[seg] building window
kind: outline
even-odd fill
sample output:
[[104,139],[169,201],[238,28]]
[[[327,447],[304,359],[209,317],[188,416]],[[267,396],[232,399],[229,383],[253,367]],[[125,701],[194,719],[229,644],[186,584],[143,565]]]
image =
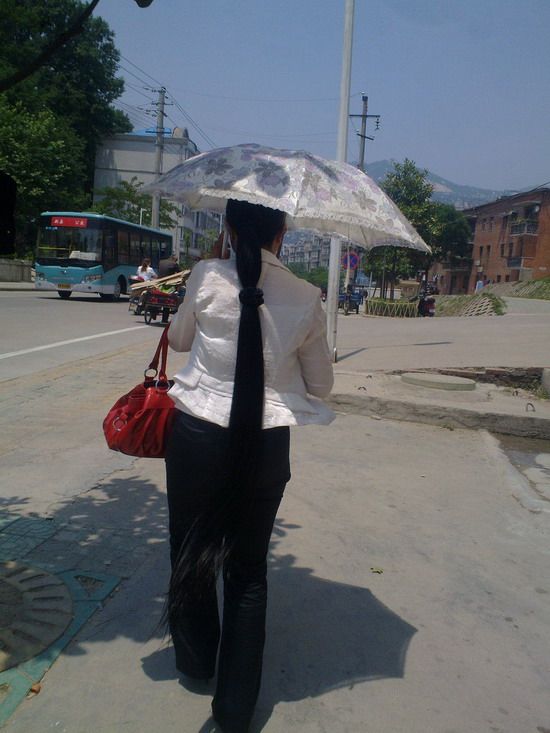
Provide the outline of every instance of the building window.
[[479,258],[481,259],[483,255],[484,247],[482,246],[480,246],[479,253]]
[[509,282],[510,280],[510,275],[508,274],[506,275],[505,276],[505,282]]
[[489,244],[487,247],[487,257],[489,260],[491,251],[491,247]]
[[505,246],[503,242],[500,246],[500,256],[503,257],[505,256],[504,252],[505,248]]
[[485,220],[484,218],[481,222],[481,227],[482,231],[485,231],[486,218]]
[[513,244],[511,241],[508,245],[508,257],[510,257],[511,258],[513,254]]

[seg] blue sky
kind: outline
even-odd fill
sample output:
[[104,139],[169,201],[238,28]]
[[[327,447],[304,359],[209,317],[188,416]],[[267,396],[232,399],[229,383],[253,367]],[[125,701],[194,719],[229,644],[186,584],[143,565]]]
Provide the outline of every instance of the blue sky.
[[[496,189],[520,189],[550,182],[550,0],[356,0],[350,113],[361,113],[361,92],[369,95],[369,112],[381,115],[381,128],[373,142],[367,141],[366,162],[387,158],[401,161],[406,157],[454,182]],[[193,126],[176,105],[167,108],[167,126],[188,126],[191,138],[203,149],[243,142],[257,142],[278,147],[304,148],[329,158],[335,158],[342,54],[344,0],[155,0],[149,8],[140,10],[132,0],[102,0],[94,14],[103,16],[115,33],[128,86],[121,100],[138,127],[145,127],[147,102],[155,96],[143,86],[157,86],[148,75],[164,85],[205,136]],[[348,161],[358,159],[358,139],[350,122]]]

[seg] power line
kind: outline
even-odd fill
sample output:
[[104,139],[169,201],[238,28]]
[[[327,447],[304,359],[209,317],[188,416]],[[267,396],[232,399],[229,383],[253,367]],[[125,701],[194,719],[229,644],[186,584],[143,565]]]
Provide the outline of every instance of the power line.
[[174,96],[168,90],[169,97],[178,110],[199,133],[204,140],[213,148],[217,147],[216,143],[210,138],[185,110]]
[[[335,97],[319,98],[267,98],[245,97],[240,97],[205,93],[187,89],[182,91],[186,94],[192,94],[198,96],[238,102],[258,102],[262,103],[269,102],[281,102],[294,103],[301,102],[305,103],[338,101],[340,99]],[[360,96],[360,92],[350,95],[350,98]]]
[[138,108],[134,107],[123,102],[115,102],[123,111],[129,115],[132,122],[136,122],[141,125],[148,126],[151,124],[145,113]]
[[261,135],[273,138],[287,139],[316,137],[331,136],[332,138],[336,135],[336,131],[310,132],[287,134],[280,134],[263,131],[261,132],[237,130],[214,126],[209,126],[209,129],[217,131],[231,134],[256,136]]
[[124,65],[120,64],[119,63],[119,68],[121,69],[128,74],[132,76],[144,86],[144,88],[149,88],[149,82],[140,77],[129,69],[127,69]]
[[142,69],[136,64],[126,57],[121,54],[121,58],[123,58],[126,62],[130,64],[139,71],[147,77],[157,85],[161,87],[164,85],[159,81],[153,77],[144,70]]
[[126,81],[124,85],[132,89],[143,96],[144,97],[148,99],[150,99],[150,95],[145,93],[144,88],[140,88]]

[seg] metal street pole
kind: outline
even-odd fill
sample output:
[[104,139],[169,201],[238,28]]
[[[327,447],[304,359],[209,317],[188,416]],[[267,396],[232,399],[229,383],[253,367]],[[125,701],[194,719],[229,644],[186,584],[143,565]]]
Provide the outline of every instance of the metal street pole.
[[[159,91],[159,96],[157,113],[156,136],[155,178],[157,181],[162,171],[162,158],[164,142],[164,110],[166,89],[163,86]],[[152,205],[151,226],[154,228],[160,228],[160,194],[154,193],[152,197]]]
[[[351,78],[351,69],[354,11],[354,0],[345,0],[344,35],[342,70],[340,90],[340,104],[337,147],[337,161],[346,162],[347,153],[349,102]],[[341,243],[338,237],[331,237],[326,308],[327,306],[327,334],[328,344],[335,363],[337,360],[336,338],[337,334],[337,318],[340,271]]]

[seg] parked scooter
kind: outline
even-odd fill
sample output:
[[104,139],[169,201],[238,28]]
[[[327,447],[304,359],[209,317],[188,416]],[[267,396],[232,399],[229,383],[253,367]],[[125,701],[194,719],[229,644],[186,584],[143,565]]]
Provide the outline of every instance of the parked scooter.
[[423,291],[419,294],[418,307],[418,315],[422,317],[435,317],[435,298]]

